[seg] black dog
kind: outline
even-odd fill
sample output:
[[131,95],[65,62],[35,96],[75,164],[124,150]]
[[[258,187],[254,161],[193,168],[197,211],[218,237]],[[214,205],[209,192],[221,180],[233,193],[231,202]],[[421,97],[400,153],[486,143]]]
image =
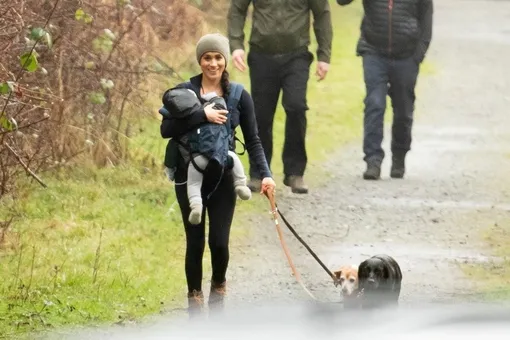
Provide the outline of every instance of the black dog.
[[401,270],[397,262],[392,257],[382,254],[376,255],[362,262],[359,266],[358,275],[361,306],[364,309],[380,307],[397,306],[401,288],[402,274]]

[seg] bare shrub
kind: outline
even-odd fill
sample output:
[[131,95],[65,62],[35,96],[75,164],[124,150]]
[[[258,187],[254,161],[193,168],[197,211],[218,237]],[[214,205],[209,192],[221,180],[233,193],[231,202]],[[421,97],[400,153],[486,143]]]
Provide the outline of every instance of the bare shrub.
[[[207,29],[207,11],[182,0],[11,0],[0,5],[0,59],[0,197],[13,189],[19,176],[27,174],[36,179],[38,172],[76,162],[91,162],[98,166],[115,165],[125,158],[127,150],[122,141],[132,135],[133,127],[144,114],[154,114],[155,108],[143,108],[152,81],[164,81],[179,74],[173,70],[190,56],[195,39]],[[209,1],[203,4],[207,10],[215,9]]]
[[[14,203],[28,193],[18,190],[28,179],[43,186],[45,172],[71,165],[114,166],[127,159],[130,153],[128,142],[136,132],[141,131],[148,117],[157,118],[157,107],[147,107],[147,97],[170,83],[181,80],[179,74],[183,67],[194,65],[194,45],[199,36],[224,19],[226,14],[226,2],[170,0],[1,0],[0,17],[0,205],[16,207]],[[0,243],[7,248],[16,243],[10,234],[11,227],[21,215],[13,209],[12,213],[0,214]]]

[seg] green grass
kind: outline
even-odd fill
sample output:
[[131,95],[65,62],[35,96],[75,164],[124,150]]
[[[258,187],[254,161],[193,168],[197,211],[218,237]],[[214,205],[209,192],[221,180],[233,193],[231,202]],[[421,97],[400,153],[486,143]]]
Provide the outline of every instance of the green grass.
[[74,171],[68,180],[48,179],[49,189],[33,189],[30,198],[15,203],[4,201],[0,210],[0,216],[5,216],[15,208],[20,215],[0,254],[2,278],[0,282],[0,334],[20,333],[51,327],[108,321],[130,320],[148,314],[157,313],[172,303],[171,299],[180,294],[185,284],[183,273],[183,230],[180,226],[179,210],[175,205],[170,209],[175,201],[170,185],[161,176],[129,168],[118,168],[99,171]]
[[502,258],[502,262],[486,264],[475,264],[465,265],[462,267],[467,276],[471,278],[473,282],[477,282],[477,293],[486,299],[492,301],[510,301],[510,224],[508,218],[504,224],[490,227],[485,230],[483,237],[487,246],[495,256]]
[[[79,169],[63,173],[52,178],[44,178],[49,187],[43,189],[32,184],[17,194],[19,198],[15,203],[4,199],[0,208],[0,221],[14,211],[18,212],[18,218],[0,250],[0,267],[2,274],[0,285],[0,334],[9,336],[58,327],[109,323],[140,318],[180,304],[185,294],[184,261],[184,238],[182,225],[172,186],[165,178],[161,168],[166,142],[160,138],[158,109],[161,105],[160,96],[167,85],[153,85],[153,96],[147,98],[146,105],[154,111],[154,116],[146,119],[143,132],[129,139],[130,153],[136,161],[129,165],[99,170]],[[334,27],[333,57],[327,78],[321,82],[316,81],[314,76],[316,61],[311,66],[308,96],[308,121],[307,144],[309,158],[307,181],[314,186],[327,179],[320,165],[333,152],[348,142],[361,137],[364,88],[360,58],[355,55],[362,11],[359,3],[342,8],[332,1],[331,5]],[[262,197],[254,194],[254,199],[248,202],[239,202],[232,229],[232,248],[238,246],[246,232],[244,226],[247,216],[267,212],[268,202]],[[275,119],[274,133],[275,142],[272,168],[279,187],[283,186],[281,182],[282,165],[281,160],[285,115],[280,104]],[[233,79],[249,86],[248,73],[237,72],[229,66]],[[204,278],[209,276],[209,258],[207,249],[204,260]],[[242,159],[247,171],[248,159],[245,154]],[[181,72],[186,79],[191,73]],[[309,48],[315,53],[316,44]]]

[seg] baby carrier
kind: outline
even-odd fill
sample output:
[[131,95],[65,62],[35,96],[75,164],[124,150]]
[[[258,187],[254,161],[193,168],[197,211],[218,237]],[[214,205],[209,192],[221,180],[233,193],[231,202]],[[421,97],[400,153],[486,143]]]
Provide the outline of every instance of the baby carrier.
[[[223,124],[205,123],[187,132],[183,135],[170,139],[167,145],[164,164],[169,178],[173,182],[175,172],[181,159],[186,167],[191,162],[197,171],[208,174],[214,172],[217,177],[216,188],[222,178],[225,168],[232,168],[232,159],[228,155],[228,150],[235,150],[236,137],[231,118],[231,113],[238,105],[243,89],[241,84],[231,82],[226,103],[228,112],[227,121]],[[167,117],[171,116],[177,119],[185,119],[203,106],[193,90],[191,82],[186,82],[180,86],[166,91],[164,95],[165,101],[168,108],[164,105],[159,109],[159,113]],[[209,165],[204,170],[197,166],[193,159],[196,155],[204,155],[209,161]]]

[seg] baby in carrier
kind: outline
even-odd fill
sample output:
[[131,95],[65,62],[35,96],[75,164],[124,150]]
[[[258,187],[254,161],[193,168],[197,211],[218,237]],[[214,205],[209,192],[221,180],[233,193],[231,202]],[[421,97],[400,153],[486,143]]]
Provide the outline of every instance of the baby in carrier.
[[[201,193],[204,172],[212,159],[216,160],[221,166],[226,167],[230,157],[233,163],[232,170],[235,192],[240,199],[248,201],[251,197],[251,191],[246,183],[246,177],[241,161],[235,152],[229,150],[229,138],[226,124],[230,124],[230,119],[224,124],[205,123],[177,139],[176,141],[170,140],[165,158],[166,171],[169,179],[173,181],[173,175],[177,166],[176,153],[180,152],[185,161],[188,162],[187,193],[191,211],[188,219],[191,224],[196,225],[200,223],[202,219],[203,204]],[[207,102],[202,106],[195,92],[189,89],[175,88],[165,93],[163,101],[165,105],[158,112],[165,116],[172,116],[178,119],[186,119],[196,110],[208,105],[214,102],[214,109],[228,109],[225,100],[214,92],[201,96]],[[171,114],[167,109],[171,107]]]

